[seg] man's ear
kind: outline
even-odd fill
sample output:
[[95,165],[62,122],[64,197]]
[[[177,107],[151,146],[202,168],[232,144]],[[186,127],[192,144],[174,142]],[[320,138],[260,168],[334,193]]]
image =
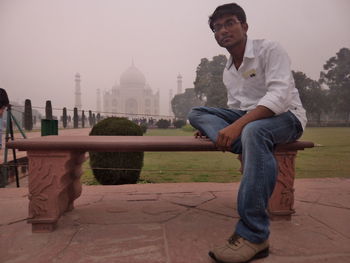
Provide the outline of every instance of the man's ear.
[[242,27],[247,34],[247,32],[249,27],[247,23],[242,23]]

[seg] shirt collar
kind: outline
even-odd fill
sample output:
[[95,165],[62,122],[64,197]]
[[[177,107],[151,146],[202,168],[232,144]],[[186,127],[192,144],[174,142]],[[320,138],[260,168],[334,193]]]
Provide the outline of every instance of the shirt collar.
[[244,57],[249,58],[253,58],[255,57],[253,47],[253,40],[252,40],[248,38],[247,39],[245,50]]
[[[253,40],[252,40],[247,37],[246,45],[245,47],[244,58],[253,58],[255,57],[254,53],[253,44]],[[232,57],[231,54],[226,64],[226,69],[230,69],[229,68],[232,64]]]

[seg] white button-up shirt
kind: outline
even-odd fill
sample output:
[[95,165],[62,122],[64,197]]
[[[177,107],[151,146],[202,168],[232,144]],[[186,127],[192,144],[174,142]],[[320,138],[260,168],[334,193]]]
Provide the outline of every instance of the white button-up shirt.
[[230,57],[224,70],[223,77],[223,81],[227,89],[228,99],[228,108],[249,111],[260,105],[267,107],[277,115],[285,112],[290,111],[298,118],[304,129],[307,121],[305,111],[300,100],[299,93],[295,86],[290,64],[290,60],[286,52],[278,43],[265,40],[253,40],[247,39],[243,61],[238,70],[232,63],[232,57]]

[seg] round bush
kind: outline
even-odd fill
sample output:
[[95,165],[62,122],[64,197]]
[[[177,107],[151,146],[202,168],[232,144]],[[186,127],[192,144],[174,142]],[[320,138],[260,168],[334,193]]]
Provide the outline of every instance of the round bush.
[[160,119],[156,124],[158,128],[163,129],[167,129],[170,125],[170,121],[165,119]]
[[[135,184],[138,181],[143,164],[144,152],[90,152],[90,163],[95,177],[98,182],[104,185]],[[143,132],[139,126],[125,118],[110,117],[105,119],[94,125],[90,133],[90,136],[104,136],[108,135],[129,136],[142,136]]]
[[176,129],[177,128],[182,128],[185,124],[186,126],[186,121],[179,119],[181,120],[177,120],[173,122],[173,123]]
[[142,123],[140,126],[141,129],[144,135],[147,131],[148,127],[149,126],[145,123]]

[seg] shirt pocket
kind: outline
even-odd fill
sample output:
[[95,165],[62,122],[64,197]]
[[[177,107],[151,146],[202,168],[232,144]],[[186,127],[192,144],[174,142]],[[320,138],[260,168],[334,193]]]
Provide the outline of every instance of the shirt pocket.
[[243,94],[248,98],[256,100],[263,97],[266,93],[267,91],[264,80],[262,77],[257,74],[253,75],[255,76],[248,76],[246,79],[245,77],[243,87],[242,94]]

